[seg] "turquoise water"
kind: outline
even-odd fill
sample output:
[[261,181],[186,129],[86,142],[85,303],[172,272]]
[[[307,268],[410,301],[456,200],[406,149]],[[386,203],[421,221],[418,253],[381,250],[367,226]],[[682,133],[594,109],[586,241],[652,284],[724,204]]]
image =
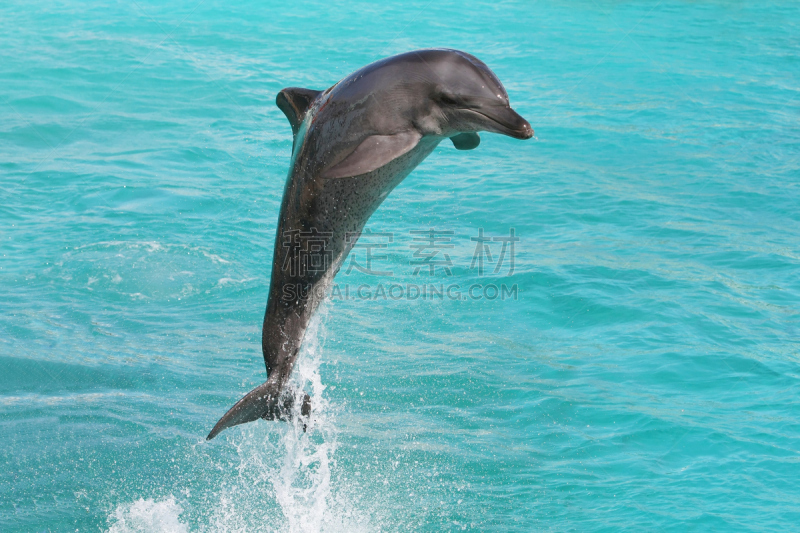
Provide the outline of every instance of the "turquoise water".
[[[442,531],[792,530],[800,520],[800,308],[800,100],[800,8],[796,3],[688,2],[546,2],[276,3],[197,1],[90,4],[5,1],[0,8],[0,251],[0,531]],[[458,153],[446,142],[389,196],[367,227],[392,236],[375,268],[394,272],[390,278],[343,270],[336,279],[340,287],[380,284],[517,285],[517,298],[338,298],[327,303],[309,334],[294,378],[314,396],[315,418],[307,434],[293,424],[261,422],[229,430],[210,443],[203,438],[228,407],[265,377],[259,343],[277,216],[290,154],[291,132],[273,97],[285,85],[323,89],[371,60],[432,45],[459,48],[475,54],[494,69],[539,139],[525,142],[486,133],[478,150]],[[413,230],[451,230],[451,275],[413,276]],[[517,235],[513,272],[469,269],[480,228],[489,236]],[[496,261],[500,242],[490,243]]]

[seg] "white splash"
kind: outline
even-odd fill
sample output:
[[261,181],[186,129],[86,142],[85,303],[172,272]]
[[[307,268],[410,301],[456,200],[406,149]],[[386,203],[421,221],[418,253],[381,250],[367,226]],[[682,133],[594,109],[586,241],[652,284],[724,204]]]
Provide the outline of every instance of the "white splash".
[[[328,509],[331,487],[331,463],[337,444],[334,418],[323,395],[324,389],[319,373],[320,359],[324,342],[323,320],[326,310],[321,310],[312,321],[306,333],[302,354],[298,359],[293,381],[297,391],[307,390],[312,399],[312,416],[305,433],[302,427],[303,421],[298,415],[294,419],[292,431],[285,432],[282,439],[285,455],[279,474],[273,481],[276,498],[287,521],[288,529],[291,533],[321,531],[324,519]],[[302,404],[302,392],[298,392],[298,396],[295,400],[295,407]]]
[[175,498],[171,496],[163,500],[157,501],[150,499],[141,499],[127,506],[119,506],[114,512],[112,516],[113,523],[108,533],[188,533],[188,528],[180,521],[179,517],[183,510],[181,506],[175,502]]

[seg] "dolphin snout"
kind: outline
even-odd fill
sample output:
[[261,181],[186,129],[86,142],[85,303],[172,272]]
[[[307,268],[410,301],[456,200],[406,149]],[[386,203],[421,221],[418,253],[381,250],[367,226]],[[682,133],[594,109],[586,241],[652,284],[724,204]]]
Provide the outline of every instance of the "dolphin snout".
[[528,139],[533,137],[534,133],[530,123],[509,106],[488,106],[477,109],[471,110],[481,115],[485,120],[484,128],[489,131],[503,134],[518,139]]
[[524,123],[520,131],[519,130],[519,135],[511,135],[514,137],[520,139],[531,139],[534,135],[534,130],[526,120],[522,119]]

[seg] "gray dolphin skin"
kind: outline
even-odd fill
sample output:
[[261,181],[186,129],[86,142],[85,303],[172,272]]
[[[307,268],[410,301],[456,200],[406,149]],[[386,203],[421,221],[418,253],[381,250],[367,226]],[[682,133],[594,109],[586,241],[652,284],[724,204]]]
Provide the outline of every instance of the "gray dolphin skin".
[[301,402],[301,416],[308,420],[311,409],[310,396],[287,386],[306,328],[338,271],[367,222],[389,193],[447,137],[459,151],[473,149],[481,143],[477,131],[495,132],[518,139],[530,139],[534,133],[528,122],[511,108],[506,90],[492,71],[482,61],[467,53],[449,49],[427,49],[397,55],[368,65],[323,91],[287,87],[277,95],[276,102],[290,122],[294,138],[289,174],[283,194],[273,258],[270,288],[262,332],[262,346],[268,380],[248,393],[221,418],[206,438],[211,440],[224,429],[261,418],[269,420],[291,418],[295,402]]

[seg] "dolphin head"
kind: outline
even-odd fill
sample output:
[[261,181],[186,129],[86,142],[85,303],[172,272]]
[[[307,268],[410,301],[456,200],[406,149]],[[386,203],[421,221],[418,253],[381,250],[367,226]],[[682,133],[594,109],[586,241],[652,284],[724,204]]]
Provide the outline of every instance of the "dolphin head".
[[378,61],[348,76],[330,90],[335,113],[348,114],[360,106],[365,106],[374,132],[383,135],[392,134],[412,126],[422,135],[454,137],[464,133],[471,134],[481,131],[494,132],[520,139],[527,139],[533,137],[533,130],[528,122],[511,108],[507,92],[495,74],[479,59],[462,51],[447,49],[425,49],[405,53]]
[[530,139],[534,134],[530,124],[511,107],[507,92],[495,74],[482,61],[471,55],[457,50],[426,50],[419,52],[419,68],[427,71],[420,77],[424,82],[428,105],[423,107],[415,122],[422,133],[433,133],[446,136],[451,136],[467,132],[485,131],[498,133],[519,139]]

